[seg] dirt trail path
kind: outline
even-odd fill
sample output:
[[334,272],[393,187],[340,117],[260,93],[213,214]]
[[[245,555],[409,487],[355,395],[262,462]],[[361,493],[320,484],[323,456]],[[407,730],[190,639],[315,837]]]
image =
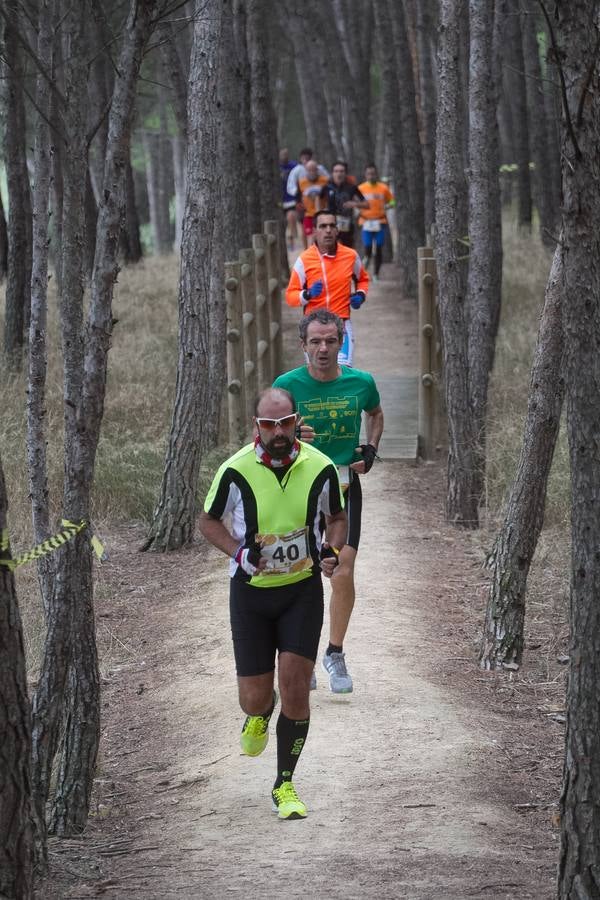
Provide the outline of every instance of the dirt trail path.
[[[331,696],[321,670],[312,700],[311,732],[295,778],[310,811],[308,820],[283,823],[270,810],[270,788],[275,772],[275,740],[257,760],[241,756],[237,740],[243,717],[238,709],[228,623],[226,566],[223,557],[202,545],[165,558],[134,553],[141,534],[123,530],[101,578],[116,597],[105,603],[99,622],[100,636],[115,635],[112,661],[106,673],[106,716],[96,817],[85,840],[66,845],[71,865],[85,879],[61,897],[198,898],[308,896],[338,898],[552,898],[556,846],[547,807],[515,808],[546,795],[550,776],[544,771],[543,786],[534,782],[541,769],[538,742],[557,740],[550,727],[498,700],[495,686],[475,669],[473,641],[481,605],[480,575],[470,538],[443,523],[443,474],[438,467],[384,463],[364,479],[364,526],[357,578],[357,605],[345,647],[356,690],[350,697]],[[357,364],[363,368],[399,365],[397,355],[390,351],[390,328],[415,329],[414,312],[407,301],[393,314],[394,290],[384,282],[374,290],[370,317],[359,325]],[[83,860],[99,867],[93,879]]]

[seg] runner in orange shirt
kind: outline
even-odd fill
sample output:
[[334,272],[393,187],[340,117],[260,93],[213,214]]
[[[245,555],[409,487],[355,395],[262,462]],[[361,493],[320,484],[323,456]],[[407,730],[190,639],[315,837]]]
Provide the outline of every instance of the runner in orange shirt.
[[354,343],[350,318],[351,309],[359,309],[366,299],[369,282],[369,277],[356,251],[339,243],[335,214],[328,210],[319,210],[314,217],[316,242],[298,257],[292,270],[286,293],[286,303],[290,306],[302,307],[306,315],[323,306],[344,320],[344,339],[338,357],[338,364],[352,366]]
[[310,245],[314,242],[313,231],[313,220],[316,212],[325,206],[325,201],[321,199],[321,193],[324,186],[328,181],[327,177],[319,173],[318,164],[310,159],[305,165],[306,174],[298,179],[299,194],[304,210],[304,215],[302,224],[304,233]]
[[395,205],[395,200],[388,186],[383,182],[378,180],[377,170],[374,164],[368,164],[365,170],[366,181],[359,186],[360,191],[368,202],[368,208],[361,210],[359,224],[362,229],[361,234],[365,252],[364,263],[367,268],[371,258],[373,246],[375,247],[375,262],[374,281],[378,281],[383,255],[383,248],[389,228],[385,209]]

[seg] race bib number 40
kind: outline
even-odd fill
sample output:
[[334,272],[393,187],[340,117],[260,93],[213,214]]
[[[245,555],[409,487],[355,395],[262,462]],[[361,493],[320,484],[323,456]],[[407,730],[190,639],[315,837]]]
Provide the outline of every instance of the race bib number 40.
[[310,569],[313,563],[309,553],[308,534],[308,528],[305,527],[286,534],[265,534],[256,536],[256,541],[261,547],[261,555],[267,559],[267,567],[262,574],[286,574],[298,572]]

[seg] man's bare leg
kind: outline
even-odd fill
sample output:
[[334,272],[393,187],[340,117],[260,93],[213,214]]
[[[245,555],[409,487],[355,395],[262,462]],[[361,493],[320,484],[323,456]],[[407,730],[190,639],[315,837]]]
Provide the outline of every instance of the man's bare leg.
[[357,551],[346,544],[340,551],[339,564],[332,577],[331,581],[332,591],[330,601],[330,642],[322,661],[323,667],[329,676],[331,690],[335,693],[350,693],[353,689],[352,679],[347,671],[343,651],[343,644],[355,602],[354,569]]

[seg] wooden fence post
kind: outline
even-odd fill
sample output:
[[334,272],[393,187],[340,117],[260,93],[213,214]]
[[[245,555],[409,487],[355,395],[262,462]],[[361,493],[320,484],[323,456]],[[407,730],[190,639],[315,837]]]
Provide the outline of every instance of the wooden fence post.
[[225,262],[225,284],[227,327],[227,379],[228,401],[229,439],[231,443],[238,443],[244,440],[248,426],[246,419],[245,388],[243,348],[242,304],[241,293],[241,267],[239,262]]
[[243,325],[244,371],[246,382],[245,396],[246,404],[246,421],[249,425],[254,413],[254,405],[258,392],[257,332],[256,317],[256,299],[254,269],[254,252],[250,247],[240,250],[242,311]]
[[279,243],[279,236],[280,232],[278,222],[274,220],[267,220],[264,224],[266,239],[270,317],[271,365],[271,373],[272,379],[283,372],[283,348],[281,318],[281,273]]
[[254,252],[254,261],[256,301],[257,347],[258,377],[258,391],[263,390],[271,384],[272,380],[270,368],[270,350],[269,297],[266,252],[266,237],[261,234],[254,234],[251,239]]
[[436,280],[435,258],[431,247],[418,247],[419,362],[420,366],[418,385],[418,453],[425,461],[434,458],[437,418],[438,363],[436,346],[438,341],[436,304],[435,300]]

